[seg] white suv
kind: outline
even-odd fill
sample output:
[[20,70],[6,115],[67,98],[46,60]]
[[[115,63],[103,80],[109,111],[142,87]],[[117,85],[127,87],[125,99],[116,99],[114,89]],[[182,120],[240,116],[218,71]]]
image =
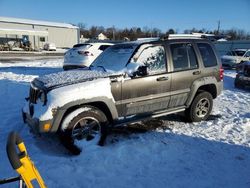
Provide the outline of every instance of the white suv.
[[64,60],[63,69],[66,70],[72,69],[85,67],[89,67],[94,60],[106,49],[112,45],[114,45],[110,43],[84,43],[80,44],[77,44],[72,47],[74,48],[72,48],[66,52],[64,56]]
[[237,64],[238,64],[245,61],[249,61],[250,59],[250,49],[236,49],[231,51],[230,51],[225,55],[221,57],[221,59],[223,67],[235,68]]

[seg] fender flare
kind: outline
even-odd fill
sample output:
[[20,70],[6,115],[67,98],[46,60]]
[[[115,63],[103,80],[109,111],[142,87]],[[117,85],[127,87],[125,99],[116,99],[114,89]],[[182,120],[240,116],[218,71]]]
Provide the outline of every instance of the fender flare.
[[215,85],[215,87],[217,82],[218,82],[215,77],[202,77],[204,78],[200,78],[194,81],[191,87],[191,90],[188,98],[185,105],[190,106],[198,90],[201,86],[211,85]]
[[94,97],[96,98],[86,99],[82,99],[70,102],[59,108],[57,110],[51,131],[52,132],[57,132],[61,123],[67,112],[70,108],[80,107],[84,105],[91,105],[91,103],[102,103],[106,105],[110,113],[113,120],[117,119],[118,117],[118,113],[116,108],[115,103],[112,99],[105,97]]

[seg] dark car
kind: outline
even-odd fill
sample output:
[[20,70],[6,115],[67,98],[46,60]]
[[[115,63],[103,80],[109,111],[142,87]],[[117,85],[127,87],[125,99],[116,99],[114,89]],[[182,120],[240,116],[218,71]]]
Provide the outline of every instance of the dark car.
[[237,71],[238,71],[237,75],[236,76],[235,81],[234,83],[236,88],[241,88],[243,89],[250,86],[250,61],[249,61],[242,63],[240,67]]

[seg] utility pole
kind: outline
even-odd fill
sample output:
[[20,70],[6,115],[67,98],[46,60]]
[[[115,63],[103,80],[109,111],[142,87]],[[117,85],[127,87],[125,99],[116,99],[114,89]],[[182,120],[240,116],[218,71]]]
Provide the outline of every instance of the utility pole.
[[114,24],[112,28],[113,34],[113,41],[115,41],[115,29]]
[[220,19],[218,22],[217,34],[219,34],[220,30]]

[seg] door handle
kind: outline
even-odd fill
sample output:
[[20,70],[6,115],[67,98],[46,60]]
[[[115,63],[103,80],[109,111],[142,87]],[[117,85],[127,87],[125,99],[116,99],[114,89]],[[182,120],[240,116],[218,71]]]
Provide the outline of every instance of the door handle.
[[165,81],[169,79],[168,77],[159,77],[155,80],[160,81]]
[[194,70],[193,75],[198,75],[202,72],[200,71],[195,71]]

